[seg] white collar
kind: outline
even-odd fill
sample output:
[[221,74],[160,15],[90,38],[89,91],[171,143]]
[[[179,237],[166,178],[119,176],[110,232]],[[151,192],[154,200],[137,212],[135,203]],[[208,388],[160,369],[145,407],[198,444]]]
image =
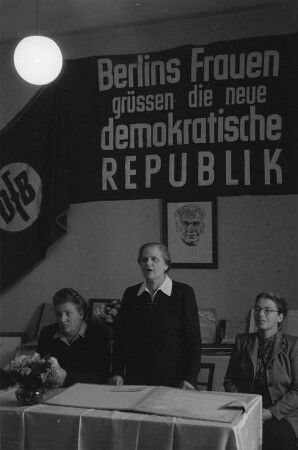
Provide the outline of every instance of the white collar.
[[[160,290],[165,294],[170,297],[172,292],[172,288],[173,282],[166,274],[165,279],[155,292],[153,296],[154,297],[157,291]],[[146,285],[145,281],[141,286],[137,294],[137,296],[139,296],[144,292],[150,292]]]

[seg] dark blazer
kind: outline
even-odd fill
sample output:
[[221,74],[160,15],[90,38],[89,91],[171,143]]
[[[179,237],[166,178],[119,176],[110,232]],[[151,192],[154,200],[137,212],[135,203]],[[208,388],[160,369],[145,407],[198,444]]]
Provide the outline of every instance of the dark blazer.
[[[274,416],[279,420],[285,418],[290,422],[298,438],[298,338],[296,337],[284,334],[278,330],[274,343],[271,358],[267,366],[266,371],[267,384],[272,403],[270,410]],[[229,392],[243,392],[247,393],[252,392],[252,386],[256,369],[258,346],[258,338],[256,333],[250,334],[242,334],[237,336],[224,381],[225,390]]]
[[127,384],[135,384],[177,386],[183,379],[195,385],[200,367],[201,351],[201,340],[197,305],[193,289],[188,285],[173,281],[172,293],[170,297],[159,290],[156,294],[152,304],[149,292],[143,292],[141,296],[137,296],[141,284],[130,287],[125,291],[119,316],[119,321],[115,334],[112,375],[121,375]]
[[110,347],[108,334],[107,330],[88,321],[84,338],[79,335],[79,338],[69,346],[60,339],[53,337],[58,330],[58,325],[54,324],[44,327],[41,332],[38,342],[37,351],[42,357],[50,355],[58,359],[59,365],[68,373],[63,386],[68,386],[77,382],[85,383],[104,384],[108,382],[110,367]]

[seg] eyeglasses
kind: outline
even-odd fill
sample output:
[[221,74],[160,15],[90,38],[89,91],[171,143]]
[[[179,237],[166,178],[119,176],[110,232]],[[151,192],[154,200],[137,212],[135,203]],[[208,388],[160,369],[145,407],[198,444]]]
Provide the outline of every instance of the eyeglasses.
[[255,314],[259,314],[263,311],[266,316],[268,316],[272,313],[274,312],[278,312],[280,311],[276,310],[266,307],[264,308],[257,306],[256,305],[253,309],[255,313]]

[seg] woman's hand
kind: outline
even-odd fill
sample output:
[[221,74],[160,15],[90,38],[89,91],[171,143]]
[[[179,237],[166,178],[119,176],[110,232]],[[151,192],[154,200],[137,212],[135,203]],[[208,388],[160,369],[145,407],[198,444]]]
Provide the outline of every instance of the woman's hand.
[[181,382],[180,383],[178,387],[181,389],[186,390],[195,390],[194,386],[190,383],[184,380]]
[[262,418],[263,422],[265,422],[271,419],[272,418],[272,414],[270,410],[268,409],[262,409]]
[[62,386],[64,382],[67,375],[67,372],[57,363],[54,369],[50,375],[47,380],[53,388],[54,387],[58,387]]
[[111,385],[122,386],[123,384],[123,378],[120,376],[116,375],[111,377],[110,377],[109,381],[109,385]]

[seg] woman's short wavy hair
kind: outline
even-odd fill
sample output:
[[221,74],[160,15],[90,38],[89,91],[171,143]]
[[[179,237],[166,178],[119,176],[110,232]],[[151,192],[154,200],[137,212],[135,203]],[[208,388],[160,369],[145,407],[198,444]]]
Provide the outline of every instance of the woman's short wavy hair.
[[59,305],[61,305],[65,303],[71,303],[76,306],[76,307],[79,312],[83,312],[84,318],[87,316],[87,312],[88,308],[87,302],[85,300],[78,292],[71,288],[63,288],[56,292],[53,297],[53,304],[54,308]]
[[283,320],[285,319],[288,313],[289,309],[288,304],[285,298],[281,297],[278,295],[272,292],[262,292],[257,295],[257,296],[255,300],[255,305],[259,299],[263,298],[272,300],[275,304],[279,314],[283,313]]
[[150,242],[144,244],[140,247],[137,260],[139,264],[140,264],[143,252],[146,248],[151,247],[158,247],[163,257],[164,261],[168,267],[166,271],[167,273],[171,266],[171,259],[169,251],[166,245],[160,242]]

